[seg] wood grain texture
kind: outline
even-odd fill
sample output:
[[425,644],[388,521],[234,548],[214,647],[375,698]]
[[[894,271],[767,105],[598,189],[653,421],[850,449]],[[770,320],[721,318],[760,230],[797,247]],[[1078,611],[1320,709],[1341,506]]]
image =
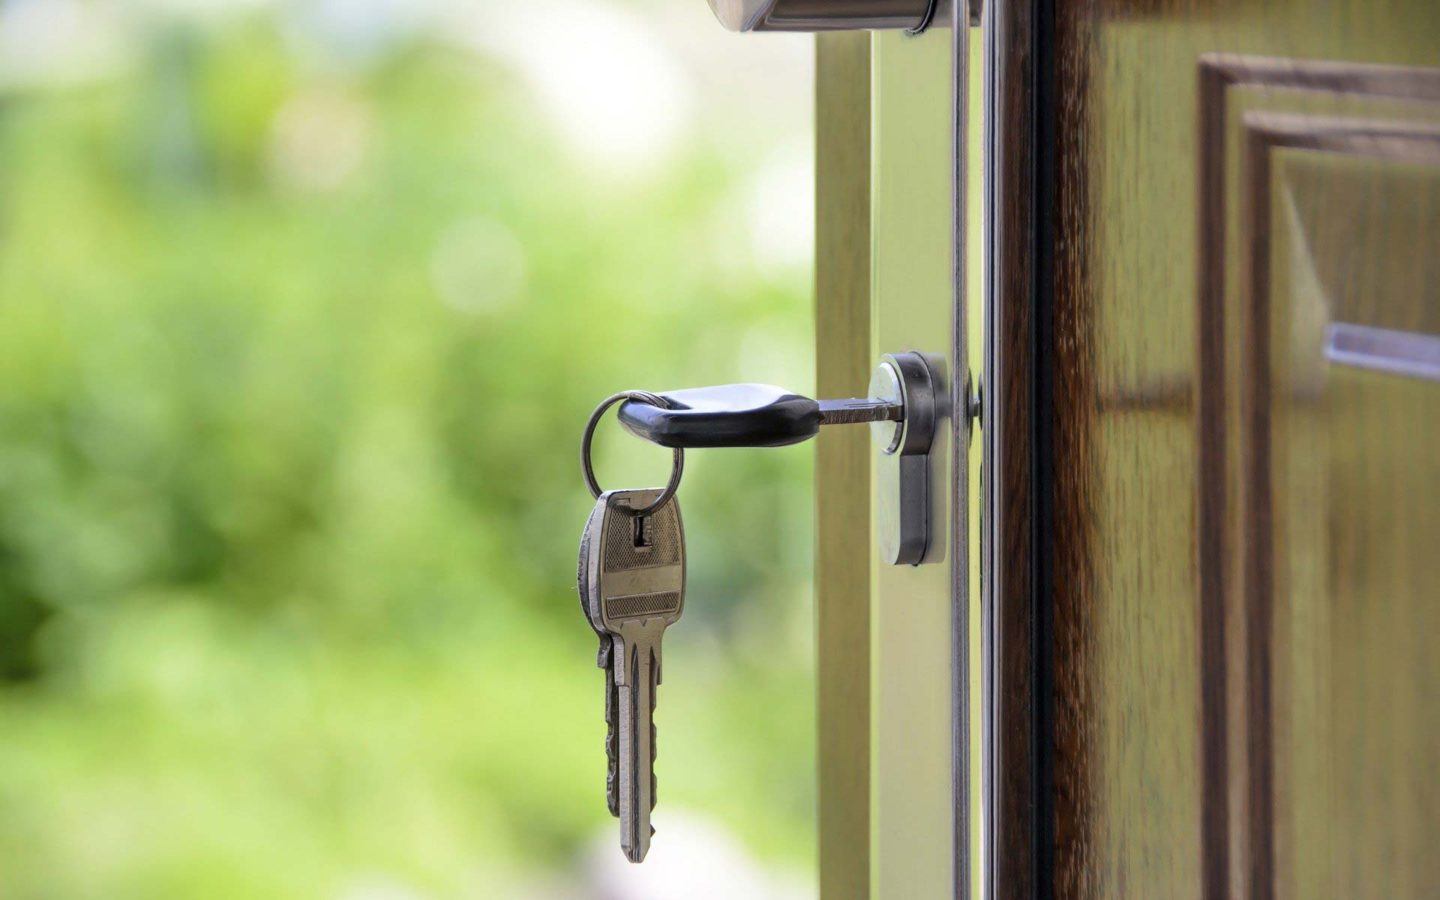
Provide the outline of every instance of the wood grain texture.
[[[1206,802],[1204,832],[1207,896],[1269,890],[1272,869],[1268,715],[1251,713],[1268,707],[1268,638],[1248,645],[1251,605],[1243,597],[1234,572],[1236,529],[1245,527],[1245,520],[1232,521],[1228,512],[1240,490],[1232,478],[1230,457],[1240,453],[1230,411],[1240,404],[1235,378],[1215,376],[1200,379],[1197,427],[1201,446],[1198,492],[1201,606],[1203,759]],[[1282,92],[1277,103],[1293,105],[1302,96],[1366,102],[1381,99],[1432,104],[1440,102],[1440,71],[1424,68],[1205,53],[1200,59],[1199,151],[1199,365],[1204,372],[1228,373],[1232,357],[1226,345],[1243,343],[1237,315],[1227,311],[1227,280],[1232,274],[1228,206],[1248,204],[1256,210],[1257,193],[1269,191],[1268,181],[1252,177],[1239,190],[1238,203],[1230,204],[1230,179],[1237,167],[1229,158],[1234,107],[1248,94]]]
[[[995,123],[993,375],[987,380],[993,529],[987,560],[994,583],[997,886],[1002,896],[1279,896],[1428,895],[1432,884],[1412,835],[1440,824],[1414,769],[1418,742],[1438,738],[1422,698],[1435,696],[1435,672],[1407,639],[1365,615],[1359,600],[1430,623],[1417,598],[1435,589],[1416,551],[1438,500],[1433,466],[1358,432],[1353,424],[1431,407],[1413,388],[1348,386],[1375,373],[1332,375],[1348,416],[1311,423],[1257,457],[1259,425],[1299,414],[1298,385],[1268,384],[1286,405],[1240,418],[1245,377],[1286,357],[1254,357],[1259,334],[1289,354],[1315,340],[1309,320],[1240,318],[1238,305],[1262,275],[1273,288],[1289,271],[1240,266],[1242,198],[1260,204],[1299,203],[1298,181],[1266,190],[1200,151],[1209,134],[1233,160],[1243,151],[1245,116],[1255,112],[1404,121],[1426,88],[1402,67],[1435,66],[1440,42],[1440,7],[1425,0],[1224,2],[1200,0],[1038,0],[997,9]],[[1425,298],[1424,279],[1364,241],[1385,263],[1362,264],[1353,252],[1336,278],[1395,277]],[[1304,190],[1345,222],[1342,180],[1334,169],[1308,176]],[[1399,505],[1400,491],[1380,478],[1397,478],[1425,503],[1391,509],[1388,520],[1408,529],[1390,537],[1385,516],[1353,510],[1365,494]],[[1388,797],[1410,792],[1388,830],[1362,788],[1373,782]],[[1359,101],[1337,98],[1340,72],[1364,65]],[[1343,810],[1350,833],[1315,831],[1318,809]],[[1351,586],[1302,595],[1295,587],[1320,573]],[[1309,528],[1303,546],[1286,536],[1281,508]],[[1400,681],[1389,713],[1378,699],[1387,674]],[[1354,617],[1352,637],[1332,627],[1340,610]],[[1282,156],[1332,154],[1328,148],[1285,147]],[[1236,85],[1270,75],[1280,82],[1249,91]],[[1378,405],[1367,420],[1356,405],[1362,393]],[[1262,473],[1286,479],[1267,499]],[[1248,727],[1257,707],[1268,710],[1265,728]],[[1268,613],[1251,602],[1258,592],[1275,600]],[[1419,221],[1432,243],[1440,221]],[[1312,450],[1299,435],[1325,435]],[[1333,523],[1317,538],[1313,520]]]
[[[1057,601],[1041,608],[1051,662],[1040,669],[1049,684],[1052,710],[1049,717],[1052,769],[1045,782],[1052,794],[1053,892],[1061,897],[1085,893],[1090,873],[1103,866],[1087,833],[1102,800],[1088,774],[1104,763],[1091,757],[1104,752],[1104,720],[1096,718],[1092,698],[1097,653],[1104,651],[1090,625],[1090,610],[1082,604],[1059,602],[1061,593],[1093,582],[1091,567],[1100,546],[1092,517],[1091,498],[1105,487],[1093,421],[1101,403],[1055,402],[1037,410],[1038,529],[1041,536],[1038,594]],[[1049,301],[1039,304],[1036,364],[1038,397],[1105,397],[1097,364],[1096,322],[1084,315],[1085,301],[1073,294],[1094,282],[1092,271],[1103,264],[1094,247],[1094,211],[1087,184],[1043,177],[1040,198],[1039,278],[1054,291]],[[1054,171],[1061,161],[1079,157],[1086,147],[1088,110],[1061,97],[1088,94],[1095,60],[1086,54],[1049,54],[1041,67],[1041,93],[1053,113],[1042,120],[1052,124],[1041,129],[1042,161]],[[1092,24],[1079,5],[1057,3],[1050,26],[1042,32],[1042,46],[1053,46],[1058,37],[1089,44]],[[1047,484],[1075,485],[1076,490],[1046,490]],[[1073,660],[1084,661],[1084,665],[1061,665]]]
[[[820,887],[823,898],[861,898],[867,896],[869,881],[869,674],[870,512],[868,428],[831,428],[816,438],[816,597]],[[853,396],[856,386],[868,383],[870,363],[870,39],[866,33],[838,33],[818,36],[816,63],[816,218],[816,333],[817,395],[824,397]]]
[[1440,740],[1440,717],[1426,697],[1440,691],[1440,669],[1409,635],[1435,621],[1434,598],[1440,595],[1440,570],[1421,547],[1440,547],[1440,466],[1435,457],[1440,388],[1397,376],[1360,375],[1326,365],[1324,329],[1328,323],[1433,327],[1440,280],[1432,261],[1440,224],[1440,128],[1424,123],[1252,111],[1243,117],[1242,325],[1241,475],[1247,767],[1248,889],[1252,896],[1434,896],[1440,889],[1440,867],[1428,847],[1440,815],[1431,757]]

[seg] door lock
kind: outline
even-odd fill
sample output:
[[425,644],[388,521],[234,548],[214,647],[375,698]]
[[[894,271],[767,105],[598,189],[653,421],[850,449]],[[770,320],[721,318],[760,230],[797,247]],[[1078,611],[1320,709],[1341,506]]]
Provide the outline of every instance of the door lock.
[[885,355],[873,373],[869,390],[870,396],[899,404],[904,413],[897,423],[875,423],[871,429],[876,446],[881,452],[876,465],[877,540],[882,559],[891,564],[919,565],[930,546],[930,452],[939,419],[947,412],[939,401],[945,395],[940,391],[941,377],[933,364],[918,352]]
[[[626,400],[619,410],[619,420],[629,432],[659,445],[677,449],[728,447],[780,447],[814,438],[822,426],[870,423],[878,451],[876,474],[878,536],[882,558],[892,564],[918,565],[930,546],[930,453],[939,422],[952,414],[939,362],[921,353],[910,351],[883,356],[875,369],[867,398],[815,400],[778,387],[760,384],[731,384],[658,393],[665,405],[639,398]],[[963,414],[971,414],[968,401]]]

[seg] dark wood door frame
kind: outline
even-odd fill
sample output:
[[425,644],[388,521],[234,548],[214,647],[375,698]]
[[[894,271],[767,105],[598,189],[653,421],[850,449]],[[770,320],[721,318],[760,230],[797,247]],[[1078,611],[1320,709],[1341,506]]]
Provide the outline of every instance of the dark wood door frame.
[[1033,897],[1053,894],[1049,847],[1053,846],[1052,812],[1048,801],[1051,765],[1048,653],[1049,611],[1045,602],[1048,501],[1036,487],[1044,484],[1045,417],[1039,414],[1051,380],[1046,354],[1037,352],[1046,330],[1045,274],[1050,258],[1044,165],[1052,137],[1035,111],[1044,108],[1048,95],[1043,55],[1053,3],[1046,0],[998,0],[986,4],[985,42],[986,212],[986,345],[983,399],[984,565],[986,712],[985,723],[988,893],[995,897]]

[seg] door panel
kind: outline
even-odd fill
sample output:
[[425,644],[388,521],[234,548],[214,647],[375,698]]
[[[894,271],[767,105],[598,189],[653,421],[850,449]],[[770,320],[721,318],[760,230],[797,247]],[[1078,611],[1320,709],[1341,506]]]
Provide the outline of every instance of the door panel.
[[[1215,504],[1207,509],[1202,493],[1201,556],[1215,565],[1202,571],[1203,626],[1215,636],[1201,659],[1215,715],[1224,718],[1209,735],[1228,734],[1227,745],[1207,744],[1212,783],[1230,787],[1226,802],[1208,804],[1217,837],[1228,827],[1228,844],[1211,857],[1227,856],[1234,885],[1310,896],[1328,890],[1331,867],[1315,857],[1331,822],[1312,817],[1332,798],[1333,766],[1319,761],[1349,754],[1330,725],[1327,682],[1361,674],[1302,658],[1313,630],[1328,622],[1329,573],[1348,550],[1313,539],[1322,522],[1345,525],[1344,545],[1364,537],[1348,529],[1362,513],[1329,508],[1335,485],[1325,457],[1334,439],[1354,445],[1362,436],[1340,434],[1327,411],[1327,346],[1374,334],[1359,322],[1425,330],[1426,284],[1434,294],[1433,254],[1423,252],[1435,226],[1433,174],[1422,171],[1440,90],[1437,70],[1252,57],[1208,57],[1201,62],[1202,190],[1201,327],[1213,340],[1201,345],[1201,421],[1222,423],[1200,434],[1213,442],[1202,462],[1201,478]],[[1350,840],[1336,850],[1358,864],[1365,851],[1362,841]],[[1353,756],[1345,764],[1362,771],[1364,759]],[[1220,579],[1226,565],[1236,574],[1231,582]],[[1228,506],[1229,522],[1215,517]]]
[[1431,763],[1440,738],[1440,661],[1428,645],[1440,628],[1440,567],[1432,557],[1440,543],[1440,277],[1434,222],[1440,221],[1440,130],[1416,122],[1273,117],[1249,118],[1255,184],[1248,236],[1250,259],[1249,323],[1269,329],[1254,336],[1240,369],[1254,407],[1245,418],[1245,542],[1252,555],[1244,588],[1247,627],[1255,628],[1256,675],[1270,685],[1248,682],[1249,726],[1270,749],[1269,758],[1250,761],[1270,786],[1274,885],[1281,896],[1416,897],[1440,894],[1440,861],[1430,847],[1440,816],[1440,789]]
[[995,460],[992,578],[996,621],[996,889],[1003,896],[1434,896],[1440,885],[1425,843],[1440,825],[1434,773],[1440,671],[1421,643],[1436,631],[1440,535],[1440,385],[1432,380],[1440,302],[1440,168],[1435,157],[1440,7],[1429,0],[1321,3],[1316,0],[1088,0],[993,4],[995,152],[994,363],[988,411],[1011,455]]

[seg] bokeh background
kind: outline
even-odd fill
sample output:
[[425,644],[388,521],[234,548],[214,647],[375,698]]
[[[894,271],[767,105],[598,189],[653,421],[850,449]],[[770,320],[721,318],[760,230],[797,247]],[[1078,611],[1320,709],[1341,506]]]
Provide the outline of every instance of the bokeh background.
[[[686,617],[668,633],[659,711],[657,839],[643,867],[625,864],[603,796],[602,676],[574,592],[577,539],[591,503],[577,470],[578,431],[593,405],[610,391],[752,380],[810,389],[811,42],[803,37],[726,35],[700,0],[320,0],[301,2],[7,0],[0,3],[0,897],[19,898],[803,897],[813,894],[814,821],[810,450],[695,452],[682,489],[691,561]],[[661,484],[669,459],[609,424],[597,441],[601,480],[618,487]]]

